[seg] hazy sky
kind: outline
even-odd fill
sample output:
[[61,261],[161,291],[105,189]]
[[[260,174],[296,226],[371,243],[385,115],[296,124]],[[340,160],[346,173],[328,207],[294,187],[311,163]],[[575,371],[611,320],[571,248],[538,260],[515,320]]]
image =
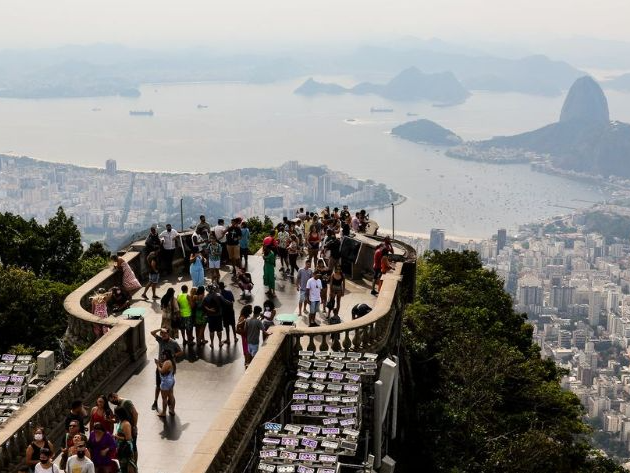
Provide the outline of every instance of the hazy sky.
[[630,41],[630,0],[329,0],[97,0],[37,0],[11,1],[0,1],[0,48],[27,46],[53,46],[70,43],[115,42],[138,46],[191,45],[208,45],[225,43],[231,40],[245,43],[280,42],[290,46],[292,41],[315,42],[344,39],[349,40],[382,39],[405,35],[451,39],[475,38],[485,40],[538,40],[576,35]]

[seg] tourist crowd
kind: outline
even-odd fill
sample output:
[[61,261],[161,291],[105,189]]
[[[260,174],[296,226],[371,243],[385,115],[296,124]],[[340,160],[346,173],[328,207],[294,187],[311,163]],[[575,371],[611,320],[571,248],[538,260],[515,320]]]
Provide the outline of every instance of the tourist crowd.
[[25,452],[25,463],[17,469],[21,473],[58,473],[62,471],[69,473],[137,473],[137,461],[138,457],[137,438],[138,413],[132,401],[122,398],[116,393],[98,396],[94,406],[88,411],[81,400],[73,401],[65,420],[65,432],[60,444],[56,446],[47,438],[45,428],[40,426],[34,429],[32,439]]
[[[158,295],[161,277],[172,275],[174,254],[184,248],[180,234],[169,225],[160,233],[153,227],[145,241],[145,258],[148,271],[148,280],[141,294],[142,298],[159,300],[162,316],[160,327],[150,332],[159,347],[155,365],[155,394],[152,408],[163,418],[175,415],[175,379],[178,359],[188,346],[188,357],[195,357],[194,345],[198,350],[207,344],[213,349],[241,341],[246,368],[276,322],[276,276],[292,282],[298,295],[297,315],[307,314],[309,326],[318,326],[317,317],[330,324],[342,323],[339,313],[346,286],[342,257],[343,239],[366,230],[370,222],[365,210],[352,215],[346,205],[340,210],[327,207],[319,212],[307,212],[301,207],[293,219],[285,217],[262,240],[263,275],[261,281],[254,281],[248,269],[249,244],[252,236],[246,221],[234,217],[227,226],[222,218],[212,227],[202,214],[192,234],[190,252],[185,256],[189,264],[190,283],[180,284],[178,293],[170,284],[163,294]],[[82,402],[74,403],[66,427],[67,433],[61,449],[61,467],[72,468],[71,473],[114,472],[119,465],[122,472],[137,472],[137,412],[132,402],[112,394],[99,397],[89,416],[89,435],[84,434]],[[121,273],[121,284],[106,291],[100,288],[91,299],[93,314],[101,318],[130,308],[132,295],[143,287],[123,257],[113,256],[116,267]],[[53,471],[50,461],[56,450],[46,438],[43,428],[37,428],[27,453],[27,464],[31,471]],[[372,295],[378,295],[383,275],[393,269],[389,258],[394,250],[388,237],[376,249],[374,257]],[[262,305],[254,305],[253,287],[261,282],[267,290]],[[238,299],[220,278],[221,267],[231,273],[231,286],[240,290]],[[351,312],[353,318],[364,315],[371,309],[365,303]],[[96,337],[104,335],[108,329],[102,324],[93,324]],[[237,320],[234,302],[243,303]],[[109,402],[116,406],[112,412]]]

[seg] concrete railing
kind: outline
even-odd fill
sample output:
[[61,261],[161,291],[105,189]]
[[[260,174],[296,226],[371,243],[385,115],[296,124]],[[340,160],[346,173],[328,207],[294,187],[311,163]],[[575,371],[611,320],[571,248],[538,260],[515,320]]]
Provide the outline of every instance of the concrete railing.
[[[372,311],[366,316],[337,325],[312,328],[295,328],[276,326],[265,344],[260,350],[221,410],[204,437],[195,448],[194,452],[183,470],[188,473],[227,473],[248,471],[257,453],[254,443],[258,427],[265,421],[277,417],[289,400],[287,384],[296,372],[297,354],[301,350],[369,351],[384,354],[395,353],[399,344],[402,313],[405,303],[410,300],[415,282],[416,253],[412,248],[398,243],[406,248],[405,262],[398,263],[395,271],[385,277],[379,296]],[[283,413],[276,422],[284,423]]]
[[[89,345],[88,349],[61,372],[7,421],[0,430],[0,473],[13,472],[24,456],[27,446],[31,442],[33,429],[38,426],[45,426],[49,438],[57,447],[64,431],[64,420],[74,399],[80,399],[92,405],[98,395],[118,388],[133,372],[137,367],[145,362],[146,347],[143,321],[110,317],[106,319],[97,318],[86,309],[90,307],[89,298],[100,287],[109,288],[120,283],[121,275],[113,267],[108,267],[71,293],[63,303],[68,316],[67,337],[75,343]],[[140,270],[141,252],[130,251],[123,256],[133,269]],[[95,341],[93,324],[107,325],[109,330],[104,336]]]

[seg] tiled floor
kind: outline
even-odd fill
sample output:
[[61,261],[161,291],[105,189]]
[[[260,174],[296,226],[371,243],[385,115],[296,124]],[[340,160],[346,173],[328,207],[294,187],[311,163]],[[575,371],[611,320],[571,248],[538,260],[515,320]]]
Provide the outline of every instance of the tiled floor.
[[[244,371],[241,343],[210,349],[207,344],[199,349],[195,347],[185,349],[186,359],[177,364],[175,395],[177,415],[163,420],[150,408],[154,398],[155,367],[153,360],[157,355],[157,345],[148,332],[159,327],[161,320],[159,301],[149,302],[139,300],[134,303],[134,307],[146,307],[145,326],[147,338],[147,363],[125,383],[119,391],[120,395],[133,401],[139,411],[139,472],[144,473],[172,473],[179,472],[208,428],[215,415],[227,399],[232,389]],[[277,268],[276,297],[275,302],[278,314],[283,313],[297,312],[298,293],[293,282],[288,278],[284,280]],[[350,308],[358,303],[365,302],[371,305],[375,298],[369,294],[369,288],[347,280],[345,295],[342,299],[340,315],[343,320],[350,319]],[[262,257],[250,256],[249,270],[255,283],[253,304],[262,305],[265,299],[262,277]],[[189,275],[163,280],[158,290],[158,295],[162,295],[168,287],[174,287],[177,294],[181,285],[190,281]],[[222,273],[227,286],[238,296],[239,288],[231,286],[226,273]],[[299,326],[307,324],[307,316],[302,314],[298,322]],[[237,316],[240,310],[237,302],[235,309]],[[322,322],[320,315],[317,321]]]

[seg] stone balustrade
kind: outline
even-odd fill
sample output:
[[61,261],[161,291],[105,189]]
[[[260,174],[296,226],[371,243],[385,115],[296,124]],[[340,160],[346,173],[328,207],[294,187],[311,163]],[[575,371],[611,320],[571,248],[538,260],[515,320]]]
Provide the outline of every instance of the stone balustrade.
[[[121,274],[110,266],[102,271],[70,294],[63,303],[68,315],[67,339],[90,347],[26,403],[0,428],[0,473],[13,472],[24,456],[26,449],[32,438],[33,429],[38,426],[45,426],[49,438],[57,446],[64,432],[64,420],[69,411],[70,403],[75,399],[81,399],[88,404],[92,404],[98,395],[117,389],[145,359],[146,346],[143,320],[129,320],[111,317],[103,319],[94,316],[87,310],[90,306],[89,298],[100,287],[109,288],[120,283]],[[140,269],[141,252],[133,251],[125,254],[124,258],[136,272]],[[106,325],[110,331],[104,336],[95,341],[93,324]]]
[[372,311],[366,316],[336,325],[329,325],[310,328],[274,327],[272,334],[258,353],[202,440],[196,447],[193,454],[183,471],[190,473],[230,473],[247,471],[249,466],[254,463],[257,450],[254,444],[257,430],[263,422],[271,420],[285,424],[283,409],[289,401],[288,383],[296,372],[297,355],[300,350],[366,351],[387,354],[395,352],[399,342],[404,304],[410,300],[415,282],[416,253],[412,248],[399,242],[397,244],[405,248],[406,255],[393,272],[385,276],[379,296]]

